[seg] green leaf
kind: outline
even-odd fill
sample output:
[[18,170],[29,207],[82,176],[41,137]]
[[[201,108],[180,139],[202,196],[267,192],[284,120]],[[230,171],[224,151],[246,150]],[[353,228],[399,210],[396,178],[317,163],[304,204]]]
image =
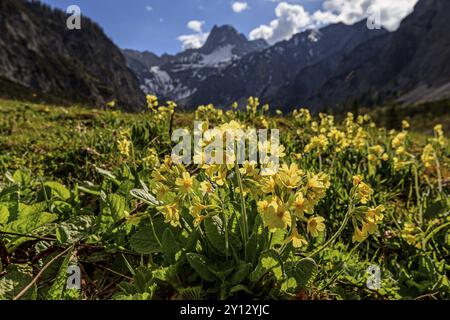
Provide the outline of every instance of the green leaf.
[[137,233],[130,237],[130,245],[132,249],[136,252],[140,254],[149,254],[159,252],[161,251],[161,247],[157,241],[150,226],[145,226],[147,227],[140,228]]
[[6,206],[0,205],[0,225],[1,225],[5,226],[8,222],[9,218],[9,211],[7,207]]
[[263,252],[262,253],[258,264],[254,271],[250,275],[250,280],[254,282],[258,281],[269,272],[273,273],[276,279],[281,280],[283,277],[283,270],[281,261],[279,255],[274,249],[270,249]]
[[[11,300],[25,288],[33,279],[32,274],[32,268],[27,266],[13,264],[8,266],[6,275],[0,278],[0,300]],[[37,296],[37,288],[36,284],[32,284],[34,285],[21,297],[21,300],[35,300]]]
[[13,175],[13,179],[14,181],[22,186],[29,186],[31,182],[31,177],[30,173],[25,171],[19,170],[17,170]]
[[230,284],[234,286],[240,284],[245,281],[245,280],[250,273],[251,269],[252,269],[252,265],[251,263],[247,263],[243,261],[239,261],[238,265],[236,267],[236,271],[229,280]]
[[70,191],[64,186],[58,182],[46,182],[45,181],[44,186],[50,188],[53,195],[64,201],[66,201],[70,199],[71,195]]
[[148,190],[144,189],[134,189],[130,191],[130,194],[134,197],[141,200],[148,204],[152,206],[158,206],[160,203],[155,197],[148,192]]
[[106,203],[110,214],[114,220],[115,221],[117,221],[123,218],[124,218],[125,214],[124,214],[126,202],[124,198],[121,196],[117,194],[110,194],[107,196]]
[[219,216],[213,216],[212,218],[206,219],[204,223],[206,236],[209,242],[210,242],[214,249],[218,250],[220,253],[225,254],[226,250],[225,241],[225,230],[222,221]]
[[235,292],[243,291],[250,295],[254,295],[254,293],[246,286],[241,284],[239,285],[233,286],[230,290],[230,294],[237,293]]
[[47,294],[47,299],[50,300],[62,300],[63,298],[64,291],[66,287],[67,283],[67,271],[70,261],[73,249],[73,248],[68,251],[68,252],[63,261],[59,270],[56,278],[49,290]]
[[214,281],[217,279],[216,278],[213,273],[209,270],[208,266],[209,262],[205,256],[199,254],[193,253],[188,253],[186,256],[188,262],[191,266],[198,274],[200,277],[207,281]]
[[162,239],[161,243],[162,245],[162,250],[164,257],[165,261],[170,264],[174,264],[176,261],[176,254],[182,249],[180,245],[176,240],[170,228],[167,228],[164,233]]
[[79,241],[85,237],[89,236],[92,230],[95,221],[95,217],[83,215],[84,216],[78,216],[72,217],[68,220],[59,224],[56,230],[56,236],[58,240],[61,244],[68,243],[73,243]]
[[301,289],[305,289],[305,288],[312,283],[317,275],[318,267],[316,263],[313,259],[309,258],[305,258],[293,264],[287,268],[286,273],[288,277],[295,279],[296,283],[294,290],[296,292]]

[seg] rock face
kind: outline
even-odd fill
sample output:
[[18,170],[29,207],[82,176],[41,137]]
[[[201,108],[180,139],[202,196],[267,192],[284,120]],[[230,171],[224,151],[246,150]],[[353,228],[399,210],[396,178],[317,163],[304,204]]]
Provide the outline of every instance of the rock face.
[[[402,22],[400,28],[396,31],[360,45],[340,60],[339,67],[327,76],[327,80],[314,91],[304,94],[300,88],[301,80],[295,81],[297,83],[279,94],[288,96],[288,102],[300,100],[315,106],[344,104],[352,102],[362,102],[369,105],[381,103],[392,100],[403,103],[415,103],[446,99],[450,98],[450,37],[447,33],[448,28],[446,26],[450,9],[450,1],[442,0],[420,0],[413,13]],[[304,82],[313,74],[318,72],[322,66],[314,66],[303,71]]]
[[[143,106],[144,96],[137,78],[127,66],[125,59],[121,52],[105,34],[99,26],[88,19],[83,18],[81,24],[82,30],[68,30],[66,26],[67,15],[61,11],[52,9],[37,2],[30,2],[23,0],[0,0],[0,83],[8,85],[22,91],[39,92],[55,101],[74,103],[82,103],[95,106],[100,106],[111,100],[116,99],[118,105],[127,110],[137,110]],[[8,92],[0,92],[10,96],[15,94]]]
[[[249,54],[228,66],[221,73],[216,73],[207,78],[198,89],[186,102],[191,105],[201,104],[211,101],[221,105],[235,101],[242,102],[249,96],[253,95],[259,97],[264,101],[275,103],[283,102],[283,98],[280,94],[285,87],[289,88],[293,84],[298,84],[298,77],[305,68],[323,63],[321,73],[312,74],[310,78],[305,79],[306,83],[300,90],[304,92],[311,90],[323,82],[325,77],[338,67],[339,58],[346,55],[359,45],[388,33],[384,30],[370,30],[365,26],[367,22],[363,21],[354,25],[334,24],[319,30],[309,30],[293,36],[290,40],[280,42],[267,49]],[[295,88],[296,92],[300,88]]]
[[[200,49],[190,49],[173,56],[165,55],[152,60],[144,58],[149,54],[128,50],[123,51],[130,67],[140,79],[141,83],[141,88],[147,93],[156,94],[163,98],[180,101],[188,99],[200,89],[203,84],[204,80],[218,73],[220,73],[235,61],[248,54],[262,50],[269,46],[264,40],[250,41],[243,35],[238,33],[233,27],[227,25],[219,27],[215,26],[212,30],[205,44]],[[139,61],[139,63],[136,63],[137,56]]]
[[[450,39],[446,26],[450,4],[449,0],[420,0],[412,14],[405,19],[398,30],[390,33],[385,30],[368,30],[366,20],[352,25],[336,24],[317,30],[309,30],[293,36],[290,40],[281,42],[269,47],[266,43],[249,41],[229,26],[215,27],[204,46],[197,50],[189,50],[172,57],[164,56],[147,66],[145,76],[140,78],[143,89],[147,92],[175,100],[186,106],[191,107],[212,102],[220,106],[230,104],[235,101],[242,102],[249,96],[257,96],[277,107],[307,106],[313,109],[358,103],[373,105],[394,101],[405,103],[415,103],[450,98]],[[132,57],[127,55],[128,63],[139,76],[143,67],[134,68]]]

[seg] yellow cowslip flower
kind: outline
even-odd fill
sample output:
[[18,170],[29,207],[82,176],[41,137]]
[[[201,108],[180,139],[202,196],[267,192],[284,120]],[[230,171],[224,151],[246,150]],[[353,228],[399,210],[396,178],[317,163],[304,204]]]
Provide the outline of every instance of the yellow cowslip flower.
[[248,111],[254,114],[255,113],[257,112],[257,109],[260,104],[259,98],[251,97],[248,98],[247,107],[247,111]]
[[256,170],[257,164],[255,161],[250,161],[246,160],[242,165],[242,166],[239,170],[242,176],[243,175],[251,177],[256,176],[258,173],[257,168]]
[[152,95],[147,95],[146,98],[148,107],[151,111],[155,111],[159,104],[158,99],[156,96]]
[[365,222],[363,225],[363,232],[365,232],[369,235],[373,235],[378,229],[378,225],[375,223],[369,222]]
[[176,204],[171,204],[173,205],[168,205],[157,207],[158,211],[159,211],[163,214],[166,223],[170,223],[172,226],[177,227],[181,226],[180,223],[180,214]]
[[353,243],[358,242],[362,242],[367,239],[368,235],[367,234],[367,230],[364,229],[360,230],[357,228],[356,228],[354,233],[352,237],[352,241]]
[[323,198],[326,194],[327,189],[330,187],[330,183],[327,175],[325,174],[320,174],[309,177],[306,186],[307,194],[307,198],[310,200],[318,200]]
[[407,161],[403,161],[398,158],[399,157],[395,157],[393,158],[394,166],[394,170],[400,170],[409,165],[412,162]]
[[274,197],[267,203],[263,201],[258,203],[258,209],[262,216],[263,220],[265,224],[268,228],[270,232],[274,232],[278,229],[284,230],[291,225],[291,216],[289,212],[288,208],[278,197]]
[[292,228],[292,232],[291,234],[285,241],[285,243],[289,243],[292,242],[293,247],[296,248],[300,248],[307,245],[308,243],[306,239],[298,233],[298,231],[296,227],[295,226]]
[[327,150],[329,143],[329,142],[327,138],[324,134],[320,134],[320,135],[312,137],[308,145],[306,145],[304,150],[307,154],[308,153],[312,151],[315,150],[320,153]]
[[161,199],[165,197],[170,190],[169,189],[166,185],[159,183],[158,183],[154,189],[153,192],[157,197],[159,199]]
[[275,193],[276,183],[275,178],[274,180],[273,176],[268,176],[270,177],[265,177],[262,179],[261,186],[261,191],[266,194]]
[[369,208],[367,212],[366,213],[365,219],[369,222],[375,224],[376,224],[380,223],[383,219],[384,217],[383,212],[385,211],[385,207],[382,205],[380,205],[375,208]]
[[325,225],[323,222],[326,220],[322,217],[318,216],[319,217],[313,217],[308,220],[307,225],[307,231],[312,235],[310,236],[317,237],[319,234],[319,232],[323,232],[325,229]]
[[125,138],[118,141],[118,146],[119,152],[120,152],[122,156],[129,157],[130,155],[131,140],[130,142],[129,140]]
[[200,187],[203,194],[212,194],[214,191],[214,189],[212,185],[209,181],[204,181],[200,183]]
[[265,200],[262,200],[257,202],[257,211],[262,215],[263,215],[267,214],[268,210],[269,202]]
[[106,102],[106,106],[110,108],[114,108],[116,104],[116,102],[117,101],[113,100],[111,101],[107,103]]
[[218,170],[216,174],[212,177],[210,178],[219,186],[224,186],[227,182],[227,168],[228,167],[224,166]]
[[277,177],[281,184],[283,186],[288,189],[294,189],[298,187],[301,181],[303,175],[303,171],[299,169],[298,165],[294,163],[292,163],[288,166],[287,164],[283,164],[280,169]]
[[396,137],[394,137],[391,144],[394,149],[396,149],[402,146],[404,146],[403,145],[405,141],[407,136],[407,132],[401,132],[397,134]]
[[149,167],[153,167],[161,165],[160,164],[159,158],[156,150],[157,149],[151,148],[148,150],[147,157],[143,158],[143,162],[149,166]]
[[404,130],[408,130],[410,127],[410,125],[408,121],[404,120],[402,122],[402,129]]
[[293,202],[292,203],[292,208],[294,211],[294,213],[297,217],[302,218],[304,217],[304,213],[311,213],[313,208],[313,206],[310,201],[304,198],[303,194],[302,192],[298,192],[295,197]]
[[200,198],[196,197],[194,197],[192,201],[192,205],[189,209],[190,214],[194,217],[194,226],[198,226],[201,222],[207,218],[207,216],[205,216],[201,215],[202,212],[212,206],[202,204]]
[[406,240],[405,241],[409,244],[414,246],[415,244],[416,246],[417,240],[417,239],[415,235],[407,234],[403,235],[402,234],[402,238]]
[[183,194],[187,194],[193,191],[193,183],[194,183],[193,179],[188,172],[183,172],[182,177],[176,179],[175,184],[179,187],[179,191]]
[[357,189],[358,195],[357,193],[358,199],[362,204],[367,204],[367,203],[374,192],[372,188],[368,185],[366,183],[362,182],[362,178],[359,176],[354,176],[353,179],[353,184]]
[[435,151],[432,145],[431,144],[427,144],[424,148],[421,156],[421,160],[425,167],[426,168],[430,168],[434,166],[436,162],[436,158],[437,159]]

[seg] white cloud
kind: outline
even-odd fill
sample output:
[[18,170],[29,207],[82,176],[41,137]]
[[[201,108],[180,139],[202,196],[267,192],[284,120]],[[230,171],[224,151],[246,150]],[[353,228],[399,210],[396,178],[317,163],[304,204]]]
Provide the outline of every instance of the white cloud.
[[333,13],[338,21],[348,24],[352,24],[367,17],[369,9],[372,6],[379,9],[381,14],[381,22],[382,26],[391,31],[397,30],[402,20],[413,11],[414,7],[418,0],[351,0],[326,0],[323,4],[324,10]]
[[311,14],[306,11],[303,6],[295,4],[290,4],[286,2],[280,2],[275,9],[275,13],[276,19],[272,20],[268,25],[261,25],[250,32],[249,37],[251,40],[263,38],[272,44],[281,40],[289,39],[293,35],[306,29],[313,28],[318,28],[333,23],[342,22],[346,24],[352,24],[368,17],[370,12],[369,8],[379,8],[380,11],[381,25],[388,30],[393,31],[397,29],[403,19],[413,11],[414,7],[418,0],[325,0],[323,4],[323,10],[319,10]]
[[151,11],[154,9],[150,6],[148,5],[145,7],[146,11]]
[[209,34],[207,33],[197,33],[199,34],[182,35],[177,38],[178,40],[182,42],[182,46],[183,50],[192,49],[197,49],[203,46]]
[[244,11],[245,10],[249,9],[249,7],[248,3],[244,2],[234,2],[232,5],[232,10],[236,13],[240,13]]
[[202,32],[202,28],[205,23],[204,21],[194,20],[192,20],[187,23],[187,27],[191,30],[195,32],[200,33]]
[[203,21],[196,20],[192,20],[187,23],[187,28],[191,30],[196,33],[192,34],[182,35],[177,38],[182,44],[183,50],[200,48],[204,44],[208,37],[209,33],[203,32],[203,25],[206,23]]
[[299,32],[312,25],[312,20],[309,13],[300,5],[293,5],[286,2],[280,2],[275,9],[276,19],[271,21],[269,25],[262,25],[251,31],[249,36],[251,40],[262,38],[272,44],[276,42],[290,38],[294,34]]

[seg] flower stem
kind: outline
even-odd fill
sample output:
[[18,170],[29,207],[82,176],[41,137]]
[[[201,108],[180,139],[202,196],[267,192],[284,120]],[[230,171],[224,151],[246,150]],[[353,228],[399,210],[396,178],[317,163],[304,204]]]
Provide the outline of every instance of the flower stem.
[[246,247],[248,240],[249,235],[248,234],[248,224],[246,208],[245,204],[243,186],[241,177],[239,169],[237,162],[236,162],[235,166],[235,170],[238,183],[240,192],[241,204],[242,225],[243,232],[244,248],[244,254],[245,260],[247,257],[247,252]]
[[313,257],[322,251],[336,240],[343,231],[345,228],[353,211],[353,204],[354,203],[350,202],[349,210],[347,211],[346,215],[342,224],[335,234],[324,244],[308,255],[308,259]]

